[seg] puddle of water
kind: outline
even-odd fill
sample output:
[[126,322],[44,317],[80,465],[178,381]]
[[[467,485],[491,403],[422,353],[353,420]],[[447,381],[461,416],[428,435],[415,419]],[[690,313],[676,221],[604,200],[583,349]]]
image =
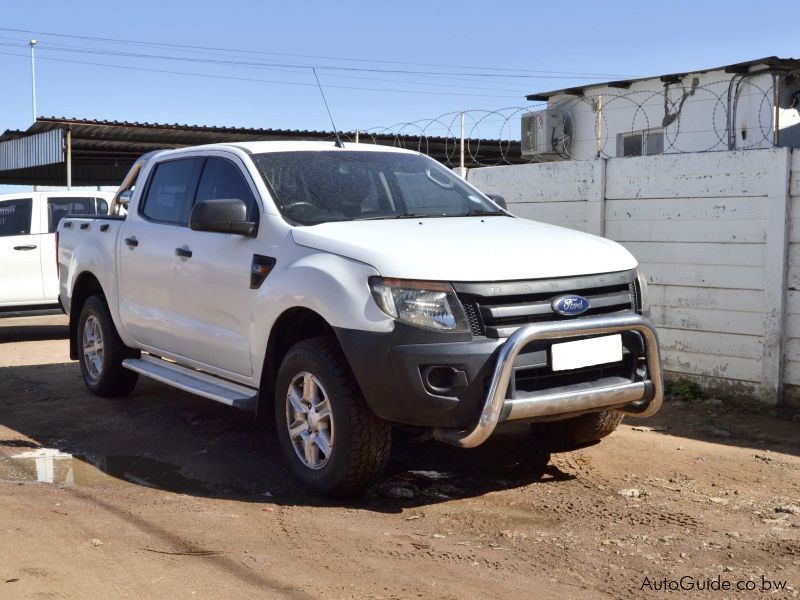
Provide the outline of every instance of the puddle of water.
[[203,481],[186,477],[181,474],[178,466],[146,457],[134,456],[108,456],[72,455],[53,448],[37,448],[12,454],[0,454],[0,480],[16,482],[38,482],[70,487],[77,487],[107,484],[119,484],[124,481],[148,487],[182,493],[208,494],[211,490],[211,486]]

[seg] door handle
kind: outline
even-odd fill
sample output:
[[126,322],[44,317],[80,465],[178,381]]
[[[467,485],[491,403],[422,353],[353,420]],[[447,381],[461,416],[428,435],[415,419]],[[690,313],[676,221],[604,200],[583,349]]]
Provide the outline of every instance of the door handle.
[[184,248],[176,248],[175,250],[175,254],[180,257],[187,258],[193,257],[192,256],[192,251],[188,249]]
[[13,247],[14,250],[19,251],[24,251],[33,250],[37,248],[37,246],[35,245],[19,245],[21,246],[17,246]]
[[125,243],[130,247],[137,247],[139,244],[138,240],[134,239],[136,238],[128,237],[130,238],[125,238]]

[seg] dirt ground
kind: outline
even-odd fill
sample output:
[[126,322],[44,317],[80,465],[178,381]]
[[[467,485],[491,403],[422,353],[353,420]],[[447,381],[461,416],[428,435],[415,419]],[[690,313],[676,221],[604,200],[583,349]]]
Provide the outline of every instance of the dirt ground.
[[629,420],[605,442],[576,452],[553,454],[545,475],[538,480],[524,464],[533,436],[505,439],[484,449],[460,451],[402,436],[394,446],[390,467],[383,481],[357,502],[327,502],[307,495],[290,480],[271,432],[230,409],[143,379],[130,399],[109,400],[92,397],[81,383],[77,364],[69,361],[64,316],[0,320],[0,598],[564,598],[640,598],[669,596],[728,598],[796,598],[800,589],[800,418],[791,412],[755,413],[713,400],[695,402],[669,401],[659,415],[646,421]]

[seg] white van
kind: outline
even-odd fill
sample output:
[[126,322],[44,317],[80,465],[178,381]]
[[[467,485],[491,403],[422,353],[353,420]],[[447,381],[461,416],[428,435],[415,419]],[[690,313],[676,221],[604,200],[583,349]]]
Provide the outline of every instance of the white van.
[[56,229],[61,219],[68,214],[107,214],[113,193],[90,191],[58,191],[54,192],[28,192],[0,195],[0,312],[58,308],[58,282],[56,248]]

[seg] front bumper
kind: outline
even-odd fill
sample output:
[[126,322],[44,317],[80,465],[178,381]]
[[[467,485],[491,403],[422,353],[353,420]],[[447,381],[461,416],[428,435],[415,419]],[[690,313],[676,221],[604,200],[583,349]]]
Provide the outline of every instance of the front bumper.
[[[501,422],[517,420],[550,420],[608,409],[617,409],[635,416],[649,416],[659,409],[663,394],[659,350],[655,327],[648,319],[633,313],[628,313],[525,325],[506,339],[474,338],[469,334],[435,333],[397,324],[394,332],[385,334],[339,329],[336,333],[369,406],[378,416],[392,422],[431,427],[437,440],[463,447],[474,447],[486,441]],[[556,339],[590,337],[621,332],[626,354],[624,363],[615,368],[597,368],[590,373],[554,377],[548,366],[550,341]],[[462,384],[447,393],[440,393],[424,382],[426,370],[430,365],[444,365],[463,373]],[[524,374],[545,374],[531,385]]]
[[[649,320],[639,315],[607,316],[528,325],[516,330],[500,349],[488,391],[477,423],[469,429],[447,428],[436,428],[433,435],[437,440],[465,448],[478,446],[487,440],[501,421],[534,418],[566,413],[597,411],[609,408],[616,408],[637,417],[651,416],[659,410],[663,399],[663,384],[657,335],[655,328]],[[617,377],[602,378],[596,381],[518,395],[512,399],[506,398],[516,358],[525,346],[538,340],[610,334],[636,330],[645,340],[646,377],[639,381],[632,381]]]

